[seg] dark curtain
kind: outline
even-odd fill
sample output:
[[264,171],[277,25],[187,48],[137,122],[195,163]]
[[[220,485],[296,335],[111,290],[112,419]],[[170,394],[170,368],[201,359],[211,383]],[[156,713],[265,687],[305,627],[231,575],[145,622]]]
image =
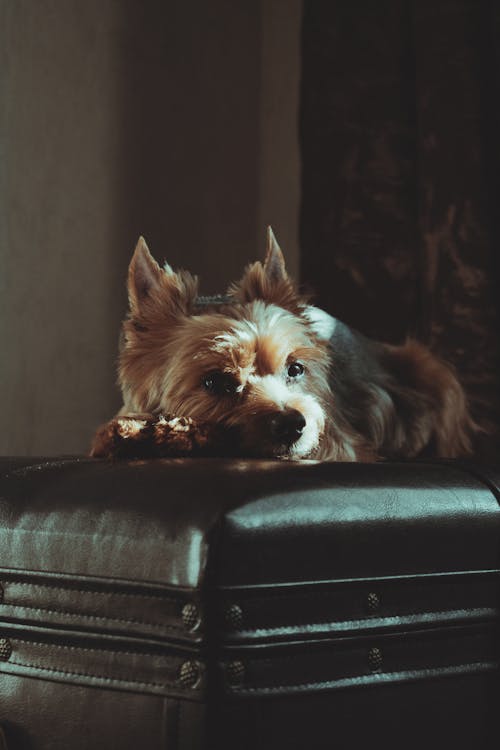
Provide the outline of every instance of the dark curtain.
[[303,63],[301,105],[302,193],[301,227],[302,281],[315,291],[318,303],[337,317],[371,337],[398,343],[410,334],[429,344],[433,350],[455,365],[468,394],[475,418],[490,432],[478,441],[477,452],[496,455],[500,412],[498,321],[500,206],[500,3],[466,0],[305,0],[302,43]]

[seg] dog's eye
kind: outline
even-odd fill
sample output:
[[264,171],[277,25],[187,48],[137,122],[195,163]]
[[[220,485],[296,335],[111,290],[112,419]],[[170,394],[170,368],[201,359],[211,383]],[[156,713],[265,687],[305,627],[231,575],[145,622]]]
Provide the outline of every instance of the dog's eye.
[[234,394],[237,389],[237,384],[233,377],[227,373],[217,372],[213,372],[206,375],[203,379],[203,387],[208,391],[216,395],[227,395]]
[[289,378],[296,378],[304,374],[305,369],[303,365],[299,362],[292,362],[288,367],[287,373]]

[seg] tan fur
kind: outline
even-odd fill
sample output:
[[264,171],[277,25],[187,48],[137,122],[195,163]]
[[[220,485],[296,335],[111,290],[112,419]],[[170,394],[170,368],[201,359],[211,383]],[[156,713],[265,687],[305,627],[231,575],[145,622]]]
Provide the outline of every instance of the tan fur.
[[[418,343],[410,340],[401,347],[379,345],[373,382],[359,383],[355,404],[342,403],[330,382],[338,375],[335,351],[317,334],[304,297],[300,295],[286,272],[283,256],[271,231],[265,261],[248,265],[242,278],[228,289],[228,302],[208,308],[197,303],[198,279],[185,271],[173,272],[169,265],[161,270],[141,237],[129,267],[128,284],[130,311],[123,325],[123,338],[119,360],[119,379],[124,401],[120,415],[150,414],[153,420],[162,414],[183,416],[201,424],[214,424],[231,435],[242,454],[344,461],[371,460],[381,457],[413,457],[430,448],[438,455],[453,456],[468,452],[474,426],[468,414],[464,393],[451,369]],[[306,421],[292,441],[280,443],[270,426],[277,417],[299,413]],[[220,393],[209,389],[205,383],[214,372],[224,385]],[[288,374],[294,362],[303,366],[303,374],[293,377]],[[117,432],[116,426],[100,434],[109,440]],[[343,384],[344,392],[349,392],[349,383]]]

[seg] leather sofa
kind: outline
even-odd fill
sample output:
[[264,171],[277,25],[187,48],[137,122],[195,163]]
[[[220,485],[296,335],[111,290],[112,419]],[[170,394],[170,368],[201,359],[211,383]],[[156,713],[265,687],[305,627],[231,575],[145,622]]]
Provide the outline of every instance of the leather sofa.
[[500,520],[498,471],[490,467],[454,462],[355,464],[208,459],[175,459],[113,462],[69,457],[58,459],[2,459],[0,489],[0,722],[8,750],[159,749],[275,749],[365,748],[368,742],[390,748],[487,748],[496,746],[498,733]]

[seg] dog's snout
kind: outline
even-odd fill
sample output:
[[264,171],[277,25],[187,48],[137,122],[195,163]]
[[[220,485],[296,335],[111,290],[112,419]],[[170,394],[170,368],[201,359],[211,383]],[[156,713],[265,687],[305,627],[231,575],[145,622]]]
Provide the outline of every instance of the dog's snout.
[[306,425],[306,421],[302,413],[295,409],[291,409],[280,413],[273,416],[270,422],[270,430],[274,441],[284,444],[290,445],[299,439]]

